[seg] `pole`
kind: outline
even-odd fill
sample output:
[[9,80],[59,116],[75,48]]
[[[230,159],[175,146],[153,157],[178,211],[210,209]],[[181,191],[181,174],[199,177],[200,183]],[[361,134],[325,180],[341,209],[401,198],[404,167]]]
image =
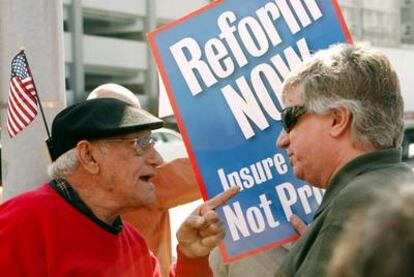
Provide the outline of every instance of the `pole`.
[[42,94],[42,104],[46,123],[51,122],[55,115],[66,105],[65,94],[65,83],[63,49],[63,9],[62,0],[34,0],[28,1],[0,0],[0,62],[0,84],[2,84],[2,91],[0,91],[0,113],[2,130],[1,134],[2,154],[2,171],[4,200],[34,188],[49,180],[47,173],[47,166],[50,161],[45,142],[46,135],[40,116],[36,117],[33,122],[15,137],[11,139],[7,133],[6,127],[8,91],[6,89],[10,79],[10,62],[21,46],[25,46],[25,51],[31,62],[31,71],[36,78],[37,92]]
[[30,76],[32,80],[33,86],[36,93],[35,95],[37,99],[44,125],[45,125],[45,127],[48,139],[52,138],[51,137],[49,129],[47,123],[46,118],[44,114],[43,107],[42,103],[40,99],[39,92],[36,87],[35,80],[32,74],[28,60],[23,50],[20,51],[23,52],[23,56],[27,65],[27,69]]
[[[158,114],[158,75],[155,63],[147,42],[147,68],[145,84],[146,89],[145,91],[149,96],[149,111],[154,114]],[[148,33],[148,32],[156,29],[156,1],[152,0],[146,0],[146,6],[147,14],[145,28],[145,32]]]
[[83,33],[84,35],[83,27],[82,0],[72,0],[68,8],[69,11],[68,16],[69,29],[71,33],[71,46],[72,62],[70,65],[70,88],[73,94],[69,101],[71,105],[72,104],[85,99],[85,80],[84,69],[83,46]]

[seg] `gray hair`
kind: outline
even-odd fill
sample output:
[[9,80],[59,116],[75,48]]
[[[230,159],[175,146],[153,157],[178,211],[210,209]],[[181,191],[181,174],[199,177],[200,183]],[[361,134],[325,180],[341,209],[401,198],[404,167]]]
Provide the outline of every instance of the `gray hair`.
[[384,54],[365,47],[340,44],[336,44],[325,50],[319,51],[307,60],[287,77],[282,88],[283,99],[286,100],[286,94],[299,85],[303,85],[303,92],[302,99],[307,110],[320,114],[325,113],[334,108],[341,107],[347,108],[352,113],[352,120],[351,127],[354,143],[366,147],[372,146],[378,149],[394,148],[399,147],[402,141],[404,124],[403,117],[403,101],[400,90],[399,80],[397,74]]
[[76,148],[74,148],[66,152],[58,158],[58,159],[48,166],[48,172],[49,176],[53,179],[64,178],[72,174],[79,164],[78,156],[77,155]]

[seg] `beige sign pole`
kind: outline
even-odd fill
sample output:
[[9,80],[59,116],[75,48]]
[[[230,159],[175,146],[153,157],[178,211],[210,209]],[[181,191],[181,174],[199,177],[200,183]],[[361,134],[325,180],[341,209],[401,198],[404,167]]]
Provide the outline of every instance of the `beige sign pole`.
[[50,160],[46,149],[45,142],[47,135],[40,111],[34,121],[14,138],[9,137],[6,124],[10,74],[10,63],[13,56],[18,53],[20,48],[24,47],[43,107],[48,125],[50,126],[54,115],[66,105],[65,97],[63,43],[63,21],[62,17],[63,7],[61,0],[35,0],[27,1],[1,0],[0,5],[0,94],[2,161],[3,199],[5,200],[35,187],[48,180],[46,168]]

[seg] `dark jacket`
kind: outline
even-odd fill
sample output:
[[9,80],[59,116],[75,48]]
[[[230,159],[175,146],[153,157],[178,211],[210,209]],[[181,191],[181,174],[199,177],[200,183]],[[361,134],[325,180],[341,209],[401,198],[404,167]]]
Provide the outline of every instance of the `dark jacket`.
[[364,208],[376,201],[380,200],[386,193],[393,193],[396,188],[409,182],[414,183],[414,174],[410,167],[401,162],[401,152],[396,149],[388,149],[362,155],[347,163],[334,177],[328,186],[323,200],[314,217],[313,221],[304,235],[295,245],[275,276],[290,276],[321,277],[326,276],[326,269],[331,257],[337,240],[348,218],[358,209]]

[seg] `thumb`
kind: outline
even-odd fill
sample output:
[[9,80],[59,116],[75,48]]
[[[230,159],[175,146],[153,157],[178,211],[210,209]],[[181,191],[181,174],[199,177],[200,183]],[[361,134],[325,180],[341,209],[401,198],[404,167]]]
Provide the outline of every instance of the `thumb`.
[[290,218],[289,218],[291,222],[297,233],[301,236],[306,232],[307,227],[305,223],[301,218],[294,214],[292,214]]

